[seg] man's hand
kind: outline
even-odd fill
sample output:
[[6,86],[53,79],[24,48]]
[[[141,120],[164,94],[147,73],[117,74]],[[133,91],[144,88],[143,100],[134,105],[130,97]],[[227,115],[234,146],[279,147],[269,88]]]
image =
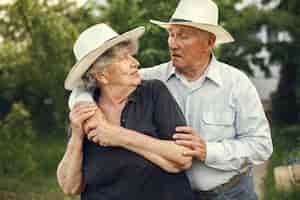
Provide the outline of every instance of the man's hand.
[[94,115],[94,116],[87,120],[84,126],[85,133],[86,133],[89,140],[101,146],[119,146],[120,144],[121,135],[117,133],[120,131],[120,127],[115,126],[112,124],[108,122],[101,109],[99,108],[98,108]]
[[198,159],[202,161],[205,161],[206,157],[206,143],[195,130],[190,127],[184,126],[180,126],[182,127],[176,127],[176,134],[174,134],[173,138],[176,140],[175,143],[189,148],[190,150],[185,151],[183,155],[187,156],[191,156]]

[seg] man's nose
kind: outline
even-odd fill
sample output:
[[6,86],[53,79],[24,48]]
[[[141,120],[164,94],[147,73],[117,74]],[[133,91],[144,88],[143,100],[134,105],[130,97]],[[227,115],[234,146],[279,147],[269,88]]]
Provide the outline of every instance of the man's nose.
[[136,68],[138,68],[140,64],[137,59],[136,59],[132,56],[130,56],[131,65],[129,66]]
[[171,51],[172,50],[178,48],[178,42],[176,38],[177,37],[173,37],[169,36],[168,40],[168,44]]

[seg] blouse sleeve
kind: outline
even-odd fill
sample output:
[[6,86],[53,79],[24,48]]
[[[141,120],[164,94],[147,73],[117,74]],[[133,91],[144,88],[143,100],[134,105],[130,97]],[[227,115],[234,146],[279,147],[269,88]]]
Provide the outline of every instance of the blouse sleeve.
[[174,98],[164,83],[158,80],[153,80],[153,95],[154,95],[153,99],[155,100],[154,104],[154,122],[156,125],[158,129],[158,135],[160,139],[172,139],[172,135],[176,132],[175,131],[176,126],[186,126],[186,121],[182,112],[179,106]]

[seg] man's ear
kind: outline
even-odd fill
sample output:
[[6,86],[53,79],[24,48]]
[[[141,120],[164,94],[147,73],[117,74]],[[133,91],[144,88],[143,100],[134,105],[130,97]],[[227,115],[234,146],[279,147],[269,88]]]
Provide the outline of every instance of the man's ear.
[[216,41],[216,37],[213,33],[209,33],[208,40],[208,44],[211,48],[212,49],[213,49]]
[[97,81],[103,84],[108,84],[108,81],[105,76],[105,71],[101,72],[93,72],[93,75]]

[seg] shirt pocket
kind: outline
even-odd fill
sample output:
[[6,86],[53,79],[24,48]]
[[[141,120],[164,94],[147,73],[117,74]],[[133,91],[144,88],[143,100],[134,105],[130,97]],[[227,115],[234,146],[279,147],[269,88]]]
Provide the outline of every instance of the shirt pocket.
[[202,130],[204,134],[206,139],[209,141],[220,141],[227,138],[233,138],[235,134],[234,130],[234,121],[235,117],[233,111],[206,111],[208,112],[203,112],[202,119],[203,121],[202,126]]

